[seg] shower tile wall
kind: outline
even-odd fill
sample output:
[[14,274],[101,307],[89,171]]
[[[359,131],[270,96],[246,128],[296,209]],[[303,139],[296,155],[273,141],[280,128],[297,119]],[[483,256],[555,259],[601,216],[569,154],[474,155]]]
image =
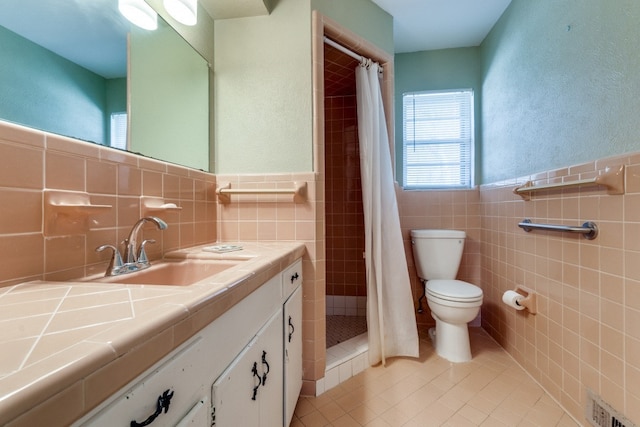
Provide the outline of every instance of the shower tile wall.
[[360,162],[358,145],[356,99],[355,95],[325,97],[325,104],[326,202],[327,295],[346,296],[366,296],[364,251],[364,220],[362,208],[362,196],[360,174]]

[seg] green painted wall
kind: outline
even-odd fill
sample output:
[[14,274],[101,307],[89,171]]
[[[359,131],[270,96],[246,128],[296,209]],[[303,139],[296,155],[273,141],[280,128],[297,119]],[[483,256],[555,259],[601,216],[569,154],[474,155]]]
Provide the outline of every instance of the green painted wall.
[[203,170],[209,170],[209,64],[178,34],[169,25],[159,22],[159,27],[154,32],[132,29],[130,39],[130,72],[129,77],[131,85],[130,102],[130,150],[144,155]]
[[216,173],[259,173],[312,171],[312,98],[310,10],[308,0],[280,0],[270,15],[222,20],[215,21],[215,58],[214,78]]
[[640,2],[633,0],[604,1],[600,0],[514,0],[481,46],[483,60],[482,137],[482,183],[489,183],[623,153],[640,150],[640,121],[637,116],[640,111],[640,57]]
[[107,141],[108,122],[105,122],[107,89],[105,79],[27,40],[0,26],[0,118],[38,129],[103,144]]
[[354,32],[371,24],[361,36],[392,49],[392,18],[368,0],[356,0],[345,2],[330,0],[279,0],[270,15],[215,21],[215,143],[216,173],[262,173],[307,172],[313,170],[313,139],[311,21],[311,12],[315,7],[330,17],[340,16],[346,9],[350,14],[339,22]]
[[[470,88],[474,90],[475,114],[475,152],[479,154],[481,143],[481,109],[482,89],[480,48],[460,48],[397,54],[395,58],[395,121],[396,179],[402,185],[402,144],[403,138],[402,119],[403,115],[402,106],[402,95],[408,92]],[[476,157],[475,178],[476,184],[480,176],[478,155]]]
[[311,0],[311,8],[320,12],[361,37],[366,39],[380,48],[391,54],[394,54],[393,23],[393,18],[387,13],[369,0]]

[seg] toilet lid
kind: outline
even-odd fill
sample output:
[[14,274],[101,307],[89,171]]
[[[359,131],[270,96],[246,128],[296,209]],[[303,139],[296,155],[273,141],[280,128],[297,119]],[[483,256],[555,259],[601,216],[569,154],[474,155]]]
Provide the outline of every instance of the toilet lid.
[[483,296],[482,289],[472,284],[458,280],[428,280],[426,286],[426,292],[436,297],[448,300],[457,301],[466,301],[471,302],[481,300]]

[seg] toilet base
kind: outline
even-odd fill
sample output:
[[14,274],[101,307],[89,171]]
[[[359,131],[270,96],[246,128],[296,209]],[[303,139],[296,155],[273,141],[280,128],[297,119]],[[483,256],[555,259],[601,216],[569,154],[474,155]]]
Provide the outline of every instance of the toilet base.
[[432,317],[436,320],[436,328],[429,328],[429,336],[433,344],[437,354],[441,357],[453,363],[460,363],[472,361],[468,328],[468,324],[452,324],[443,322],[432,313]]

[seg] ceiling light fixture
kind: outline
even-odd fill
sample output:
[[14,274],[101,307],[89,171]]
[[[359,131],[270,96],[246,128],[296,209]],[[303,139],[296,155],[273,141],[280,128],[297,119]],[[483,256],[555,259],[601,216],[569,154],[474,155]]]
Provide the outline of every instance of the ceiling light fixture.
[[168,13],[177,21],[188,26],[194,26],[197,22],[197,0],[164,0],[163,4]]
[[157,22],[157,13],[143,0],[118,0],[118,9],[130,22],[141,28],[148,30],[156,30],[158,25]]

